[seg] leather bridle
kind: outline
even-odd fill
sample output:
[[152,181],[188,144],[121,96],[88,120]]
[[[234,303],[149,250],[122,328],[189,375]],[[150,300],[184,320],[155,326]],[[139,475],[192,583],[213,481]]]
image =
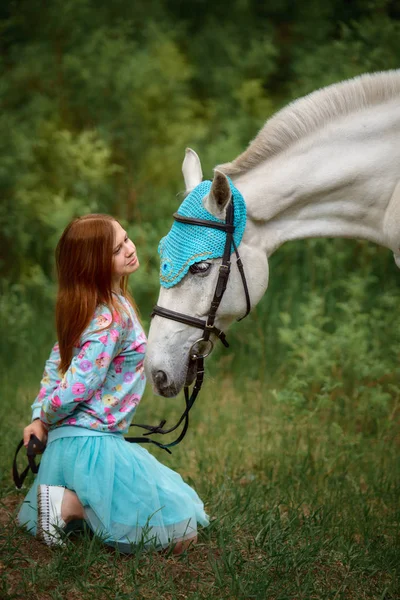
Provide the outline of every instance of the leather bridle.
[[[202,342],[208,342],[212,343],[210,339],[211,334],[216,335],[221,341],[225,347],[229,347],[225,334],[218,328],[214,325],[216,314],[227,286],[231,265],[230,260],[232,245],[237,257],[237,265],[241,276],[246,298],[246,314],[238,320],[241,320],[248,315],[251,309],[250,299],[242,262],[233,238],[233,234],[235,229],[234,222],[234,209],[233,202],[230,202],[226,212],[226,218],[225,223],[183,216],[178,213],[174,213],[173,217],[178,222],[217,229],[226,232],[226,238],[224,250],[221,264],[219,270],[218,278],[214,294],[206,321],[161,307],[157,305],[153,308],[152,317],[156,315],[183,323],[203,330],[203,336],[192,347],[196,344]],[[195,359],[198,356],[193,353],[191,357]],[[207,355],[211,352],[211,348]]]
[[[233,248],[237,258],[237,266],[242,280],[246,301],[246,312],[238,321],[246,317],[251,309],[250,297],[242,263],[233,236],[235,230],[233,198],[227,207],[225,223],[209,220],[183,216],[178,213],[174,213],[173,217],[178,222],[187,224],[212,228],[224,231],[226,235],[225,245],[215,290],[208,314],[207,319],[203,320],[156,305],[153,309],[151,317],[158,316],[176,321],[203,330],[202,336],[190,348],[190,360],[196,362],[196,379],[190,398],[188,385],[184,388],[186,408],[176,425],[168,429],[163,429],[166,420],[161,421],[158,426],[132,424],[132,426],[144,428],[148,433],[143,435],[160,434],[164,435],[176,430],[184,420],[184,426],[178,438],[169,444],[161,444],[149,438],[144,437],[138,438],[124,438],[129,441],[141,443],[153,443],[169,452],[169,448],[178,444],[185,437],[189,424],[189,412],[193,405],[201,388],[204,377],[204,360],[211,352],[213,348],[213,343],[210,337],[213,333],[222,342],[225,347],[229,347],[225,333],[215,325],[216,314],[227,286],[231,268],[231,253]],[[200,346],[206,344],[207,351],[199,352]]]

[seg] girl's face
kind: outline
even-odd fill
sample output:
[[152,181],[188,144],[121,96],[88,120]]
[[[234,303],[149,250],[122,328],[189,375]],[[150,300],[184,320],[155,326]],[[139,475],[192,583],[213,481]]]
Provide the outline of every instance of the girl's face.
[[127,233],[117,221],[113,221],[113,225],[115,234],[113,252],[113,271],[114,279],[120,280],[119,279],[124,276],[128,276],[139,268],[139,261],[136,252],[136,248],[132,241],[128,237]]

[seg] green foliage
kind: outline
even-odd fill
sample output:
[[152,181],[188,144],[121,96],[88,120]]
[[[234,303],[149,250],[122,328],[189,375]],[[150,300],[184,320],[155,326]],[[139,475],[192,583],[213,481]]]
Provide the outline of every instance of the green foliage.
[[67,130],[60,130],[50,123],[42,123],[36,130],[37,137],[20,135],[17,142],[16,155],[10,167],[14,172],[12,186],[3,186],[3,200],[1,206],[1,219],[5,253],[3,260],[3,268],[6,275],[13,281],[20,281],[28,276],[32,268],[41,267],[47,275],[51,276],[52,255],[60,232],[73,217],[86,212],[100,211],[105,209],[109,178],[119,169],[110,162],[110,151],[104,142],[92,131],[84,131],[75,135]]
[[157,262],[155,238],[160,238],[167,228],[167,221],[177,204],[176,194],[182,187],[180,166],[186,144],[195,147],[202,156],[205,174],[209,176],[214,166],[239,154],[268,117],[287,100],[339,79],[366,71],[398,65],[398,15],[388,0],[349,4],[341,1],[322,4],[309,3],[293,6],[280,2],[262,6],[252,0],[232,2],[228,7],[198,1],[189,10],[179,1],[156,1],[132,6],[121,1],[95,3],[90,0],[54,0],[45,6],[37,0],[4,4],[0,25],[2,33],[0,62],[4,75],[0,83],[0,99],[3,108],[0,120],[0,221],[4,253],[0,265],[3,275],[11,283],[23,284],[33,268],[44,273],[50,285],[52,278],[52,252],[56,239],[71,216],[94,210],[105,210],[134,225],[138,239],[148,238],[150,222],[152,246],[146,245],[146,264]]
[[311,54],[304,50],[298,50],[294,65],[294,69],[298,76],[295,83],[292,87],[292,94],[294,98],[310,92],[316,89],[316,81],[320,87],[364,73],[398,68],[400,63],[400,48],[398,42],[400,31],[400,21],[394,21],[388,15],[380,14],[373,17],[369,16],[357,22],[341,23],[338,37],[323,42]]
[[289,313],[281,313],[282,326],[277,330],[281,340],[287,347],[286,365],[289,375],[285,379],[285,387],[277,392],[278,400],[292,407],[294,414],[306,413],[323,407],[327,421],[341,423],[343,405],[354,404],[354,426],[358,426],[359,419],[363,421],[366,433],[384,415],[397,392],[397,383],[400,376],[398,362],[400,332],[397,326],[393,326],[393,313],[398,301],[397,295],[391,292],[379,296],[373,310],[366,310],[364,306],[372,281],[353,274],[348,279],[339,281],[337,287],[344,300],[337,303],[337,316],[329,315],[326,310],[325,297],[315,292],[300,305],[300,317],[298,325],[294,327]]

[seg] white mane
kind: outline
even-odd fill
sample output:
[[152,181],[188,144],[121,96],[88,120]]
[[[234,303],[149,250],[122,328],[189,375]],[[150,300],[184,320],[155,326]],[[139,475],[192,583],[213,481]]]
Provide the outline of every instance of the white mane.
[[363,75],[353,79],[329,86],[314,92],[289,104],[270,119],[266,123],[247,149],[232,162],[220,165],[216,168],[229,176],[233,176],[250,170],[269,158],[285,150],[291,145],[297,141],[329,123],[335,119],[372,106],[389,101],[397,97],[400,101],[400,69]]

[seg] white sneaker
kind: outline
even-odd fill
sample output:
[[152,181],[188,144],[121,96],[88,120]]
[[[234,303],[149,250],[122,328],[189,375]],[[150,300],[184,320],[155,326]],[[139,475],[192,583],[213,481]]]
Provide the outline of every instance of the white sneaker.
[[65,488],[60,486],[51,486],[42,484],[38,486],[37,497],[38,516],[37,523],[37,532],[36,537],[49,546],[56,545],[63,545],[62,530],[67,526],[61,515],[61,506]]

